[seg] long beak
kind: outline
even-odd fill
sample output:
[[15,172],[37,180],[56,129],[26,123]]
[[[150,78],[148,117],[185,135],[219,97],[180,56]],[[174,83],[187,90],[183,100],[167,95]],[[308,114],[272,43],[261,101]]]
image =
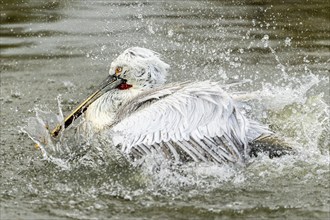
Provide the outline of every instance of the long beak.
[[100,84],[95,92],[94,92],[86,99],[74,110],[67,116],[62,124],[58,124],[55,129],[51,132],[51,136],[53,137],[57,137],[60,132],[60,131],[65,129],[72,124],[73,121],[86,111],[90,104],[91,104],[96,100],[102,95],[108,91],[115,88],[119,85],[125,81],[125,80],[116,76],[110,75]]

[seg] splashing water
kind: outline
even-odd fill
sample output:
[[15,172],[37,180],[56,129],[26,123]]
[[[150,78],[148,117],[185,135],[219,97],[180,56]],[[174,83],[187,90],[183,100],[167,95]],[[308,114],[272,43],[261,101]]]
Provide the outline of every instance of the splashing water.
[[[147,156],[140,160],[131,163],[113,147],[107,138],[92,134],[85,137],[79,134],[79,126],[84,123],[83,119],[75,123],[73,127],[61,134],[58,140],[51,139],[50,132],[58,123],[63,121],[60,98],[58,98],[59,114],[36,109],[36,117],[28,118],[28,124],[22,129],[34,142],[43,155],[43,159],[56,165],[65,170],[78,170],[83,167],[98,172],[106,167],[108,181],[116,179],[119,171],[120,176],[129,176],[129,190],[121,188],[120,192],[115,190],[118,194],[125,196],[139,196],[139,192],[130,188],[132,182],[140,186],[145,186],[145,191],[177,196],[188,189],[195,189],[189,191],[189,195],[193,195],[195,190],[203,190],[210,191],[226,184],[233,184],[238,186],[260,182],[261,176],[265,185],[270,179],[284,177],[292,174],[292,169],[296,172],[306,172],[306,166],[312,167],[311,173],[306,173],[305,177],[310,179],[310,175],[329,174],[329,139],[327,135],[329,131],[329,107],[322,99],[322,94],[308,97],[308,91],[321,81],[315,76],[311,75],[298,86],[287,86],[283,88],[269,84],[265,84],[262,90],[236,96],[236,99],[247,103],[245,109],[249,115],[270,125],[272,129],[280,135],[296,149],[298,153],[294,155],[289,155],[274,159],[270,159],[263,155],[256,158],[251,158],[245,168],[229,165],[215,165],[202,163],[172,164],[154,155]],[[114,190],[106,184],[104,187],[109,190]]]

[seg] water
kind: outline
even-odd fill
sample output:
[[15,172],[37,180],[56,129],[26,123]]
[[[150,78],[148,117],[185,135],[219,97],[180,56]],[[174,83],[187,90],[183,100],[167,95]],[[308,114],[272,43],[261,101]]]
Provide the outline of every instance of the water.
[[[1,2],[1,134],[1,183],[1,219],[234,219],[248,218],[269,219],[328,219],[330,211],[329,172],[329,27],[329,4],[324,1],[293,1],[282,3],[275,1],[138,1],[11,1]],[[247,112],[253,117],[265,123],[294,146],[298,154],[271,160],[264,156],[251,159],[246,167],[218,166],[207,164],[189,164],[179,167],[173,167],[163,162],[156,170],[153,161],[148,161],[139,169],[123,163],[113,163],[104,143],[96,141],[82,144],[89,150],[87,156],[62,163],[71,156],[46,149],[55,159],[46,161],[41,151],[35,148],[34,143],[21,129],[39,111],[58,113],[58,95],[61,95],[61,108],[65,115],[80,102],[106,76],[111,60],[129,46],[147,47],[161,53],[171,66],[170,81],[213,79],[224,83],[243,82],[227,89],[233,92],[242,91],[255,99],[248,100]],[[68,138],[63,141],[71,146],[79,146]]]

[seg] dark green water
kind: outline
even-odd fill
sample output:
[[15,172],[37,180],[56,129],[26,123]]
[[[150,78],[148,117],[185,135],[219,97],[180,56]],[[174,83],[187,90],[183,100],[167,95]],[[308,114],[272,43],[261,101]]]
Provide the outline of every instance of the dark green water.
[[[1,0],[1,75],[0,102],[1,106],[0,157],[0,198],[1,204],[0,219],[326,219],[330,218],[329,126],[330,6],[328,1],[116,1],[58,1],[14,1]],[[218,166],[207,164],[190,164],[173,170],[165,165],[159,171],[152,170],[152,163],[147,163],[140,169],[99,161],[97,151],[91,157],[71,164],[70,169],[65,169],[56,163],[43,160],[40,151],[35,149],[34,144],[19,128],[26,125],[28,117],[34,117],[36,109],[58,112],[56,96],[61,95],[63,112],[67,113],[79,103],[106,75],[111,62],[117,55],[130,46],[138,46],[152,49],[162,54],[171,67],[170,81],[211,79],[221,81],[225,83],[246,80],[245,84],[230,89],[253,94],[258,91],[259,99],[252,102],[251,114],[257,119],[269,124],[272,129],[292,143],[299,153],[273,160],[264,157],[252,159],[247,167]]]

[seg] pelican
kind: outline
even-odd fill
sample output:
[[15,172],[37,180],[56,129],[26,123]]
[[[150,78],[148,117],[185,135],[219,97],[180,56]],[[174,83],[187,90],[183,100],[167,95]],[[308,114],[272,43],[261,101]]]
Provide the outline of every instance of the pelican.
[[207,81],[197,82],[184,82],[165,84],[168,71],[170,66],[162,60],[160,54],[148,49],[137,47],[128,48],[111,63],[108,77],[102,82],[98,89],[83,102],[70,114],[65,118],[64,122],[56,127],[51,133],[54,138],[84,112],[85,122],[89,124],[93,132],[106,132],[115,147],[130,158],[140,158],[147,154],[154,153],[158,154],[169,160],[180,162],[186,161],[224,163],[243,163],[247,157],[265,149],[271,152],[282,148],[263,145],[274,135],[267,126],[246,117],[239,108],[237,102],[216,82]]

